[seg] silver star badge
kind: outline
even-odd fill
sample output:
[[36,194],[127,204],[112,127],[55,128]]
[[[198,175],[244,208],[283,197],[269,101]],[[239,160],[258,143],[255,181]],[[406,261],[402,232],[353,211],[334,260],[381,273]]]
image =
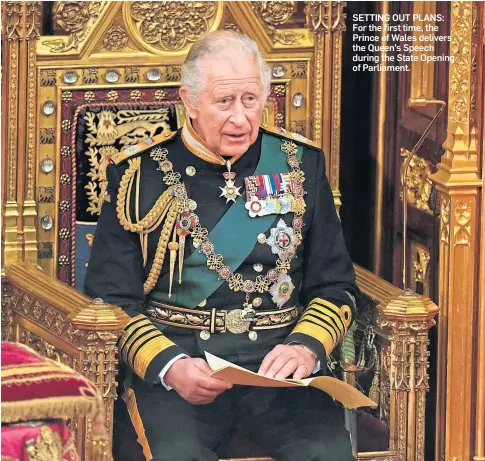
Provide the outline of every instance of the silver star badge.
[[292,227],[287,226],[283,219],[280,219],[277,224],[277,227],[270,230],[270,237],[265,241],[271,248],[272,253],[278,255],[280,259],[284,260],[288,259],[288,255],[295,252],[297,244],[297,240]]
[[234,203],[239,195],[240,197],[241,195],[240,191],[241,187],[241,186],[237,187],[235,186],[233,181],[229,180],[226,183],[225,187],[218,187],[220,188],[222,192],[220,196],[221,197],[225,197],[226,199],[226,203],[227,203],[232,200]]

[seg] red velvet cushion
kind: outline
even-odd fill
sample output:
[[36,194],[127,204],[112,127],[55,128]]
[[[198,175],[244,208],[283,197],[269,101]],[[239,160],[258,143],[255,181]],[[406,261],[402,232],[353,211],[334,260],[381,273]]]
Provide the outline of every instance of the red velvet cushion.
[[18,343],[2,342],[1,357],[2,378],[1,383],[2,408],[1,421],[5,423],[35,419],[62,418],[80,416],[89,414],[100,406],[100,396],[96,387],[87,379],[67,366],[41,356],[27,346]]

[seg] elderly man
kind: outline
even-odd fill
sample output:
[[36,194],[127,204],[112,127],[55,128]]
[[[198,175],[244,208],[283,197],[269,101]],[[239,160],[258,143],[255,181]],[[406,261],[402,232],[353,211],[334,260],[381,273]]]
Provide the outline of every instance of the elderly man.
[[[106,197],[96,233],[85,284],[85,293],[122,307],[132,318],[119,342],[119,358],[126,366],[122,389],[126,408],[118,411],[116,424],[124,430],[134,429],[145,458],[163,461],[218,461],[218,446],[235,427],[261,446],[261,453],[280,461],[352,460],[349,437],[341,420],[341,412],[327,394],[311,389],[287,389],[239,387],[211,376],[211,370],[204,358],[204,350],[270,377],[304,377],[325,371],[327,354],[339,343],[352,322],[359,293],[355,285],[353,268],[345,247],[328,180],[325,176],[323,153],[304,138],[259,126],[270,87],[270,72],[253,41],[234,32],[213,32],[192,46],[183,67],[180,94],[188,115],[184,127],[175,133],[165,133],[120,153],[107,170],[108,183]],[[120,426],[124,411],[129,417],[125,426]]]

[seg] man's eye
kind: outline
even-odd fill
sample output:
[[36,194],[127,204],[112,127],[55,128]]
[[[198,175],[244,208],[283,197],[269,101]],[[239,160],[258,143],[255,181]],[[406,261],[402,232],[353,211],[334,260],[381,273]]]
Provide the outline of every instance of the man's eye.
[[223,98],[218,101],[222,104],[225,104],[223,105],[230,103],[230,98]]

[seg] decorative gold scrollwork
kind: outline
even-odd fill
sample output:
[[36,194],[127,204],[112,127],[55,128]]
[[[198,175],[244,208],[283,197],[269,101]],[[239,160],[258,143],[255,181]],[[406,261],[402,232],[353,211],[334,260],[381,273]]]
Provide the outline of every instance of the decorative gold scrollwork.
[[[415,154],[411,160],[406,175],[407,203],[413,205],[419,209],[427,212],[432,213],[429,203],[432,187],[429,177],[431,172],[428,162]],[[401,148],[401,156],[405,158],[409,156],[410,151],[404,148]]]
[[216,2],[201,2],[145,1],[138,1],[129,5],[130,16],[135,25],[135,30],[144,43],[148,44],[162,51],[178,51],[183,49],[190,43],[194,42],[210,30],[217,11]]
[[285,45],[294,45],[301,41],[304,37],[304,35],[293,31],[277,30],[276,27],[286,22],[293,14],[295,10],[295,2],[281,0],[271,1],[263,0],[265,1],[251,2],[251,4],[253,9],[262,20],[266,31],[274,43],[278,42]]
[[91,1],[87,2],[81,1],[57,1],[54,7],[54,19],[57,25],[70,34],[67,41],[63,38],[59,38],[44,41],[43,44],[53,53],[64,53],[71,50],[77,50],[88,34],[94,24],[107,4],[107,1]]

